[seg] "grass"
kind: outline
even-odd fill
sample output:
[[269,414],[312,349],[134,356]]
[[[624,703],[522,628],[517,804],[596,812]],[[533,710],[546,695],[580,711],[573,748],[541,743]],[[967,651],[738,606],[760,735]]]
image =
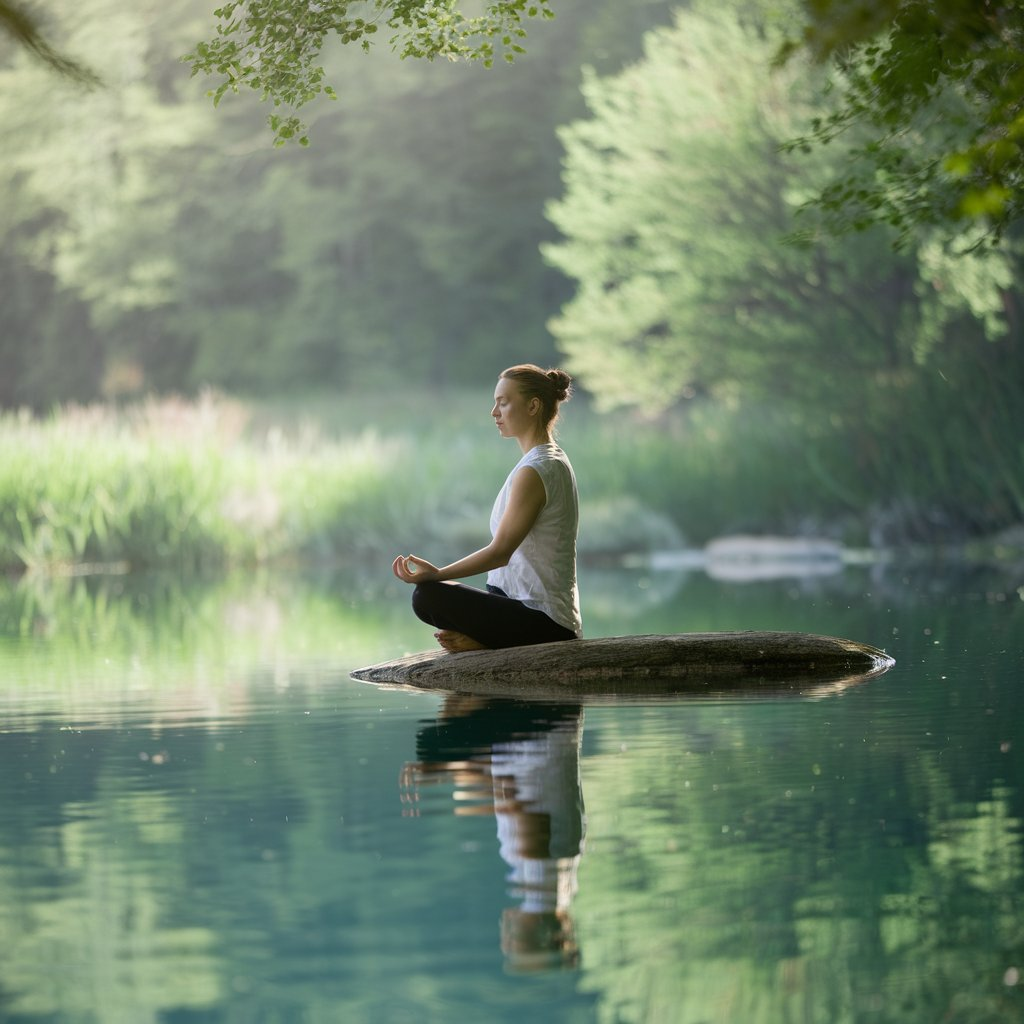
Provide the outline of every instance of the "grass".
[[[358,434],[329,436],[305,421],[295,430],[279,422],[263,429],[245,406],[228,399],[206,396],[196,403],[152,400],[130,409],[67,408],[42,421],[22,414],[0,417],[0,442],[7,454],[0,465],[0,560],[4,568],[63,572],[88,564],[134,568],[172,564],[189,570],[286,559],[317,560],[347,558],[380,551],[414,528],[421,535],[450,532],[461,516],[476,511],[485,485],[476,469],[484,452],[469,445],[419,445],[413,431],[389,437],[364,426]],[[465,472],[454,474],[449,466],[457,460]]]
[[[325,397],[301,402],[253,405],[211,394],[194,401],[151,399],[130,407],[67,407],[41,419],[18,413],[0,417],[0,567],[10,571],[75,572],[96,564],[132,569],[168,565],[188,570],[279,562],[346,563],[407,550],[444,560],[485,541],[490,503],[519,452],[488,424],[489,394]],[[699,544],[724,532],[809,531],[863,543],[882,510],[914,521],[924,507],[942,523],[959,494],[967,511],[988,526],[1005,525],[1024,515],[1012,489],[1022,477],[1012,451],[999,449],[990,474],[979,464],[969,429],[946,432],[928,447],[905,432],[872,465],[846,431],[812,429],[779,410],[705,405],[651,425],[622,414],[598,415],[580,398],[567,407],[559,438],[573,459],[581,491],[583,555]],[[993,509],[978,517],[982,495]],[[993,488],[1004,477],[1010,487]]]

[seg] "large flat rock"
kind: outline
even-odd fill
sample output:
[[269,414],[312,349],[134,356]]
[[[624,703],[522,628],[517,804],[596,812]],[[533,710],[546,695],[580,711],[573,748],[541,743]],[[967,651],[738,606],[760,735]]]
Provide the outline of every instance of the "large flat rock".
[[751,631],[607,637],[502,649],[449,654],[439,649],[356,670],[352,675],[362,681],[444,691],[523,698],[558,699],[600,695],[633,696],[643,694],[719,694],[725,691],[828,693],[886,672],[894,662],[885,652],[859,642],[805,633]]

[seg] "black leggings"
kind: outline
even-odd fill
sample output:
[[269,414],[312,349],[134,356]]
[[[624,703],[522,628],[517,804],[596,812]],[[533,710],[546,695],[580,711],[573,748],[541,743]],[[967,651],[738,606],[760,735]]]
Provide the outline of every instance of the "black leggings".
[[519,601],[510,598],[498,588],[488,585],[486,591],[458,583],[446,582],[425,582],[417,585],[413,591],[412,602],[414,612],[423,621],[440,629],[456,631],[470,637],[486,647],[495,649],[575,639],[574,633],[554,621],[543,612],[529,608]]

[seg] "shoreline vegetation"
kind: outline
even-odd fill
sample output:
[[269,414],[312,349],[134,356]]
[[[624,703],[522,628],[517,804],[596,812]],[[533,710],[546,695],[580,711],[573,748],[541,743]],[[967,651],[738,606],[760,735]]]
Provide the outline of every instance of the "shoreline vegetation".
[[[0,568],[11,574],[81,575],[173,567],[185,572],[268,564],[303,565],[354,564],[406,547],[443,554],[483,540],[491,501],[509,468],[511,455],[489,431],[487,402],[477,394],[318,397],[251,403],[210,392],[193,399],[151,398],[129,405],[64,406],[44,418],[23,412],[0,414]],[[686,557],[742,558],[879,558],[891,546],[926,545],[980,560],[1022,560],[1024,530],[1011,517],[972,531],[975,509],[954,504],[972,496],[931,493],[927,474],[912,475],[892,466],[893,480],[861,480],[845,458],[842,435],[812,441],[799,422],[773,410],[705,404],[646,424],[619,413],[598,415],[580,395],[566,412],[560,436],[577,469],[581,493],[580,560],[593,562]],[[709,543],[729,534],[752,538],[746,552],[734,541],[731,549]],[[768,537],[783,538],[774,551]]]

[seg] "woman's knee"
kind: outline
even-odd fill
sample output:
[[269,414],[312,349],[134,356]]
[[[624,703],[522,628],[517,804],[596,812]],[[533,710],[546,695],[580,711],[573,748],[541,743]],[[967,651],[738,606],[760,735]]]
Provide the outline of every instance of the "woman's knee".
[[415,585],[411,600],[414,613],[422,620],[429,623],[433,614],[437,608],[437,589],[442,585],[437,582],[426,582]]

